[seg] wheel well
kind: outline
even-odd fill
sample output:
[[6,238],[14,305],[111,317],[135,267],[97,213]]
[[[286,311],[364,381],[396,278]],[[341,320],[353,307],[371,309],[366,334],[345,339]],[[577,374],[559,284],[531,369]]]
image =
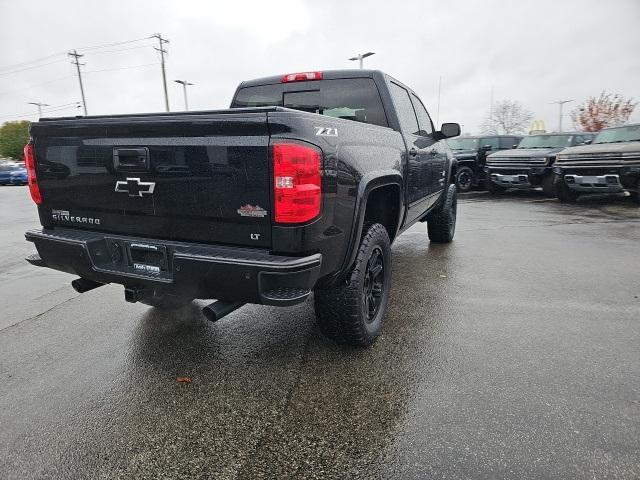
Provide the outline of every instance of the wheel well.
[[380,223],[386,228],[390,241],[393,241],[397,231],[400,208],[400,187],[397,185],[385,185],[374,189],[368,194],[364,220],[364,224],[371,223]]

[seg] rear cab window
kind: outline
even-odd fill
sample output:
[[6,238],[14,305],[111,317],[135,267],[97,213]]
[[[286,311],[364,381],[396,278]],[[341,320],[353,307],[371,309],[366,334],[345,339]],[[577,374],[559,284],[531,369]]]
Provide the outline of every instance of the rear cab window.
[[278,106],[354,121],[387,127],[388,123],[384,110],[381,98],[374,80],[370,78],[351,78],[347,79],[330,79],[317,81],[299,82],[242,87],[238,90],[230,108]]

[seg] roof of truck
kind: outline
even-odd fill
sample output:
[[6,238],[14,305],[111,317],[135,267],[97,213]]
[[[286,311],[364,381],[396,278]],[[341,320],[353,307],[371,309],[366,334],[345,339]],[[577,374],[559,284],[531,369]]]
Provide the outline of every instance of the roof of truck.
[[[342,70],[316,70],[322,73],[322,80],[340,79],[347,78],[360,78],[365,77],[372,78],[379,75],[384,77],[385,73],[379,70],[355,69],[346,69]],[[248,80],[241,82],[240,87],[254,86],[276,84],[281,83],[284,76],[293,73],[297,73],[299,72],[289,72],[283,74],[259,78]],[[304,70],[300,73],[306,73]]]

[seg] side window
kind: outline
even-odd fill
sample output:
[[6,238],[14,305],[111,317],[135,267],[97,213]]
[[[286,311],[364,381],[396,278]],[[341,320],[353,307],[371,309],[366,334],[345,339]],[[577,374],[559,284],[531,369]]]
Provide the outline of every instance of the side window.
[[486,145],[490,145],[492,149],[492,150],[496,150],[500,148],[499,143],[499,138],[497,137],[483,137],[485,138],[481,138],[480,145],[480,147],[484,147]]
[[417,116],[419,128],[419,135],[424,136],[430,136],[433,132],[432,122],[428,113],[426,109],[418,97],[413,94],[410,94],[413,105]]
[[391,82],[390,87],[391,94],[395,105],[401,128],[404,133],[411,133],[415,135],[419,135],[419,129],[417,119],[407,91],[395,83]]

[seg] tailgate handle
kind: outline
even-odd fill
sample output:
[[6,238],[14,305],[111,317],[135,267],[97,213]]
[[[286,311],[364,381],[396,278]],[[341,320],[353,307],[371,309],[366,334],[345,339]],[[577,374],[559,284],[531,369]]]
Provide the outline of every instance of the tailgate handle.
[[137,171],[149,169],[149,152],[147,147],[138,147],[134,148],[113,148],[113,162],[115,170]]

